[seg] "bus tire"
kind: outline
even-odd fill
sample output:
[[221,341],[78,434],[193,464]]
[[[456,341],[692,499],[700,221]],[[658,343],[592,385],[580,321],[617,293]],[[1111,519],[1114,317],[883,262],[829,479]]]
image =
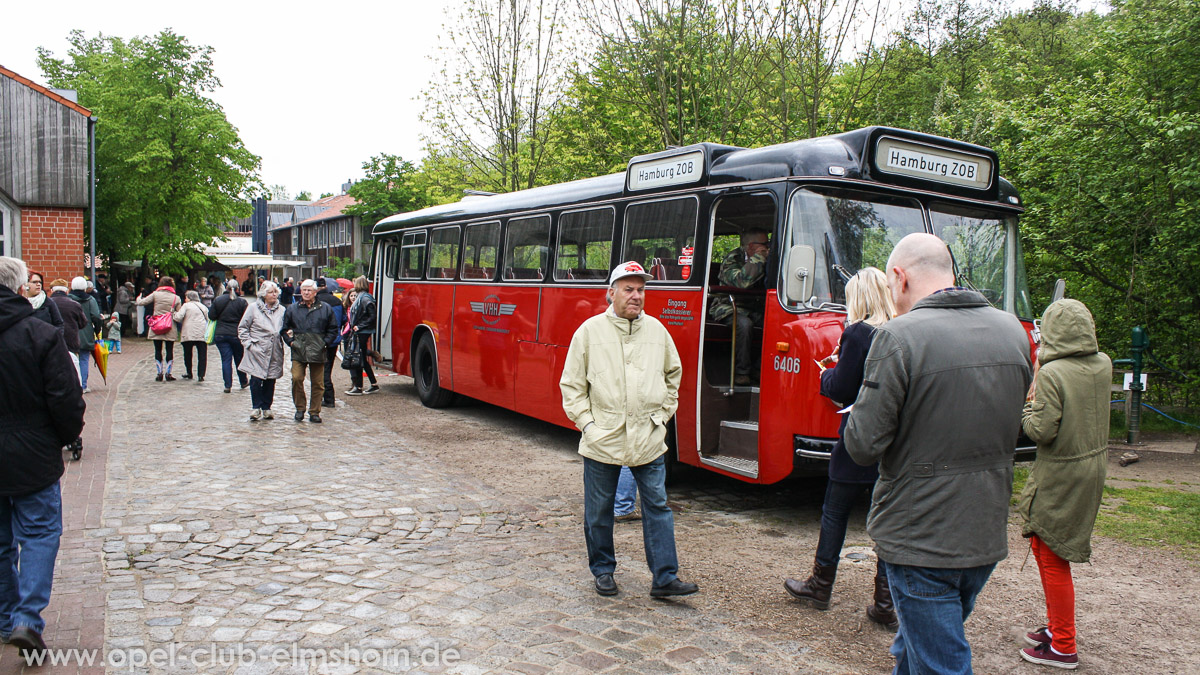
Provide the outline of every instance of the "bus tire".
[[428,408],[441,408],[450,405],[454,398],[454,393],[440,386],[437,361],[433,338],[430,333],[425,332],[419,340],[413,355],[413,373],[415,385],[421,402]]

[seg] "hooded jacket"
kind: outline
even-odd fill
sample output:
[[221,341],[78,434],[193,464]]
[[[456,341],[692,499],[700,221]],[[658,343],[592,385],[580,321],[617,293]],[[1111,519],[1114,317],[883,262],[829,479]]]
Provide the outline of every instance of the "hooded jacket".
[[1054,303],[1045,311],[1041,324],[1041,341],[1034,399],[1024,406],[1022,426],[1026,434],[1037,443],[1037,456],[1020,498],[1018,512],[1025,522],[1021,532],[1026,536],[1036,534],[1059,556],[1071,562],[1088,562],[1091,552],[1090,539],[1100,504],[1106,475],[1112,366],[1108,356],[1098,351],[1093,318],[1084,304],[1076,300],[1064,299]]
[[0,380],[0,467],[0,497],[29,495],[53,484],[63,473],[62,447],[78,437],[83,427],[85,406],[78,376],[65,347],[62,337],[54,326],[33,318],[33,309],[28,300],[0,286],[0,372],[4,375]]
[[666,451],[666,425],[678,407],[678,394],[682,373],[681,361],[671,336],[659,321],[644,313],[635,320],[620,318],[610,306],[606,311],[585,321],[575,333],[571,341],[560,382],[564,411],[583,433],[578,450],[581,455],[602,463],[639,466],[655,460]]
[[79,353],[90,353],[94,345],[96,333],[102,333],[103,327],[102,315],[97,300],[85,291],[72,290],[69,295],[79,303],[85,319],[85,324],[79,331]]
[[864,378],[843,436],[849,456],[861,466],[879,461],[879,478],[874,489],[867,527],[879,557],[890,564],[959,570],[998,562],[1007,556],[1007,526],[1011,497],[1014,449],[1019,434],[1022,405],[1031,380],[1030,339],[1016,317],[996,309],[977,291],[953,289],[935,293],[919,300],[910,311],[877,328],[864,367]]

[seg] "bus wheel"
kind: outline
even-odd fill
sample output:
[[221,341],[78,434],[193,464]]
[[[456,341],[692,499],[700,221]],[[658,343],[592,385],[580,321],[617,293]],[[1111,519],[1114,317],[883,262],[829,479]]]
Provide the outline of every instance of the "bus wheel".
[[454,397],[454,392],[440,387],[436,354],[432,337],[429,333],[424,333],[418,343],[413,358],[413,369],[415,385],[420,399],[426,407],[435,408],[445,407],[451,403]]

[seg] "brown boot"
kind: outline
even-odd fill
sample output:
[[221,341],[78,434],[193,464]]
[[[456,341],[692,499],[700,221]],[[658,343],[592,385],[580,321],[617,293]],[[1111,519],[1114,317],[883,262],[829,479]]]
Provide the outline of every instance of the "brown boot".
[[784,586],[788,593],[795,598],[809,603],[817,609],[825,611],[829,607],[832,588],[836,575],[837,569],[836,565],[824,567],[814,563],[812,575],[802,583],[790,578],[785,581]]
[[895,612],[887,576],[875,576],[874,604],[867,607],[866,612],[869,619],[890,629],[895,630],[899,625],[897,616]]

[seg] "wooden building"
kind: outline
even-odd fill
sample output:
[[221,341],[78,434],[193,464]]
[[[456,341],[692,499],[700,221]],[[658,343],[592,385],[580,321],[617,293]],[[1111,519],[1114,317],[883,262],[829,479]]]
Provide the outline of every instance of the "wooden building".
[[84,274],[84,227],[89,195],[88,126],[93,113],[72,100],[69,92],[56,92],[0,66],[0,254],[24,259],[30,269],[40,271],[48,281],[56,277],[69,278]]

